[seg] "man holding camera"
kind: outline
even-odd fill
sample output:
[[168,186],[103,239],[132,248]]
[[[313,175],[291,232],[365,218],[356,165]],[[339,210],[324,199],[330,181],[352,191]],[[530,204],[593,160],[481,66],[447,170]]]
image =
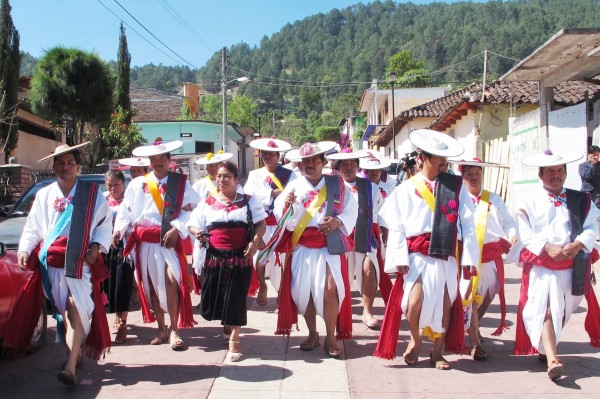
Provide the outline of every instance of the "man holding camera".
[[600,157],[600,147],[593,145],[588,148],[587,161],[580,164],[579,167],[579,172],[582,182],[581,191],[590,193],[592,200],[598,208],[600,205],[600,165],[599,161]]

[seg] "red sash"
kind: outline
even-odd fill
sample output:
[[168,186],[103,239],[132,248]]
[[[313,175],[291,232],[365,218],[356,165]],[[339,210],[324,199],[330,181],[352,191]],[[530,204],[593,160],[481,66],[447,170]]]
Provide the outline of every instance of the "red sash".
[[393,285],[389,276],[384,270],[384,261],[383,257],[382,250],[383,245],[380,236],[380,230],[378,224],[373,223],[373,236],[377,243],[377,256],[379,272],[380,279],[379,280],[379,287],[380,293],[385,304],[387,306]]
[[501,314],[501,319],[500,324],[496,330],[492,334],[493,336],[497,336],[501,335],[503,331],[508,329],[505,319],[506,319],[506,311],[505,288],[504,290],[505,281],[504,264],[502,256],[510,251],[511,245],[507,240],[501,238],[499,241],[484,244],[482,250],[482,258],[481,263],[494,262],[497,269],[499,282],[500,286],[499,291],[499,295]]
[[[279,309],[276,335],[290,335],[293,324],[297,324],[298,313],[297,306],[294,302],[291,295],[291,263],[293,254],[287,254],[280,291]],[[350,289],[347,262],[345,256],[340,255],[342,276],[345,292],[345,297],[342,303],[337,322],[337,339],[347,339],[352,337],[352,319]],[[307,227],[304,231],[299,240],[298,244],[310,248],[322,248],[327,247],[326,236],[318,231],[317,227]]]
[[[523,310],[526,304],[528,297],[529,278],[530,272],[533,266],[541,266],[553,270],[566,270],[572,267],[572,260],[557,261],[553,261],[545,251],[538,256],[524,248],[520,254],[520,259],[524,264],[522,276],[522,281],[517,316],[517,322],[515,344],[512,354],[519,355],[537,354],[537,350],[532,345],[524,325],[523,316]],[[588,305],[584,326],[587,333],[590,338],[590,343],[592,347],[600,347],[600,307],[592,288],[584,294]],[[591,255],[593,259],[599,257],[595,248]]]
[[[135,263],[136,271],[136,277],[140,293],[140,300],[144,322],[150,323],[156,320],[155,315],[151,312],[145,296],[145,288],[141,279],[142,273],[141,269],[140,250],[142,242],[155,243],[160,243],[160,226],[152,226],[148,227],[138,226],[131,232],[124,251],[124,255],[127,256],[135,246],[136,252],[136,259]],[[190,328],[197,324],[193,318],[190,290],[189,274],[187,260],[183,252],[181,240],[179,237],[175,248],[180,265],[181,272],[178,328]]]
[[[386,309],[382,326],[374,356],[385,359],[392,360],[396,357],[397,347],[397,343],[402,313],[401,305],[403,294],[403,275],[399,274],[392,289]],[[452,305],[450,325],[446,334],[445,343],[445,350],[459,354],[465,352],[463,313],[461,297],[459,291],[455,300]],[[425,233],[418,236],[407,238],[407,245],[410,253],[417,252],[429,257],[428,251],[431,237],[431,233]]]
[[212,247],[219,249],[245,249],[248,244],[247,233],[247,229],[243,227],[232,227],[228,228],[218,228],[210,230],[210,235],[209,240]]
[[273,214],[269,214],[265,220],[267,226],[273,226],[277,225],[277,220]]

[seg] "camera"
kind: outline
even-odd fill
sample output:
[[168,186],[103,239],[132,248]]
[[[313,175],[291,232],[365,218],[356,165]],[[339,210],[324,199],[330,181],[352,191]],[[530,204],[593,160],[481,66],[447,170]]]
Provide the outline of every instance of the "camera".
[[418,154],[417,150],[412,152],[408,153],[406,153],[404,157],[400,159],[400,161],[398,165],[401,170],[405,172],[410,171],[416,166],[416,162]]

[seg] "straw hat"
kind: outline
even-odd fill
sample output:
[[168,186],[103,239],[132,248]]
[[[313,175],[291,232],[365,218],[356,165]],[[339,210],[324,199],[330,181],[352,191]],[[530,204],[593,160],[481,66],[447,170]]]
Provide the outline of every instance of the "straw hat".
[[223,161],[227,160],[233,157],[233,153],[227,153],[222,151],[224,150],[220,150],[215,154],[211,153],[205,154],[207,155],[202,158],[200,158],[195,161],[195,164],[204,165],[219,163]]
[[278,152],[283,152],[287,151],[291,149],[291,144],[283,140],[277,139],[273,137],[269,138],[265,138],[257,139],[251,141],[249,145],[253,148],[263,151]]
[[409,138],[413,145],[425,152],[435,155],[445,157],[459,156],[464,152],[464,148],[457,140],[446,134],[436,131],[428,129],[418,129],[413,131],[409,134]]
[[528,166],[541,167],[557,166],[577,161],[583,157],[581,153],[574,151],[552,151],[549,149],[542,153],[530,156],[522,160],[523,164]]
[[300,148],[289,151],[285,156],[289,159],[295,159],[299,160],[326,153],[332,150],[336,147],[337,143],[330,141],[322,141],[317,143],[306,143]]
[[38,163],[46,160],[75,150],[86,145],[90,144],[90,141],[88,141],[77,145],[71,146],[70,146],[66,144],[61,145],[55,148],[54,152],[47,156],[42,158],[36,162],[38,162]]
[[176,140],[168,142],[163,141],[159,136],[152,144],[137,147],[132,151],[132,155],[136,157],[148,157],[162,154],[169,153],[183,146],[183,142],[179,140]]
[[148,158],[142,157],[134,157],[130,158],[126,158],[117,160],[120,164],[128,166],[141,167],[146,167],[150,166],[150,162]]

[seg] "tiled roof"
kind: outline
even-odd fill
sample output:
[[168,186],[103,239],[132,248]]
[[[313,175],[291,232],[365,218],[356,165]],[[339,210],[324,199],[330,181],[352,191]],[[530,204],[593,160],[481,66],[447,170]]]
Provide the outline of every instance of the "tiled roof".
[[[444,117],[463,103],[472,104],[481,102],[482,92],[482,83],[473,83],[468,86],[450,93],[445,96],[399,113],[394,120],[396,133],[409,121],[415,118],[422,117],[436,118],[432,125],[435,125],[443,121]],[[514,105],[539,102],[538,87],[538,81],[494,81],[485,87],[485,103],[492,104],[507,104],[512,102]],[[592,81],[567,81],[554,88],[554,100],[556,104],[567,106],[578,104],[585,100],[587,94],[590,99],[600,95],[600,82]],[[390,123],[380,136],[376,143],[378,145],[387,145],[392,138],[392,128]]]
[[183,105],[183,97],[180,95],[161,91],[156,89],[138,88],[130,88],[130,96],[132,104],[137,110],[137,114],[133,120],[138,122],[145,121],[145,122],[175,120],[181,116]]

